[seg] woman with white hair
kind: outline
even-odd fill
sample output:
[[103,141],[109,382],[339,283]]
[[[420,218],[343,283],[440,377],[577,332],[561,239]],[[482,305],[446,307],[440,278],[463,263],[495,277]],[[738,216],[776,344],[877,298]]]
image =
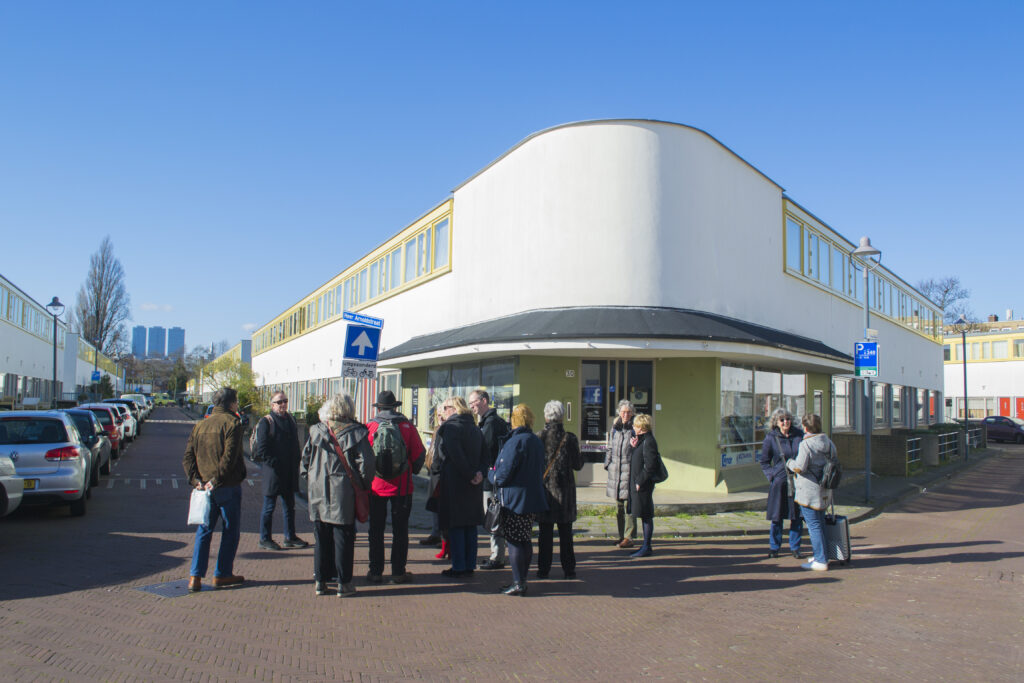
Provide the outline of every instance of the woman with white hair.
[[576,579],[576,560],[574,552],[572,525],[577,515],[577,502],[574,472],[582,469],[584,462],[577,437],[564,429],[564,407],[560,401],[551,400],[544,407],[545,426],[539,437],[545,448],[545,465],[543,481],[549,510],[537,513],[536,518],[539,527],[537,579],[548,578],[553,558],[553,532],[556,524],[558,528],[560,564],[566,579]]
[[[310,519],[314,524],[315,554],[315,595],[327,595],[327,577],[337,576],[339,581],[338,597],[348,597],[356,592],[352,582],[356,533],[355,520],[355,486],[369,491],[375,472],[375,458],[368,440],[368,428],[355,420],[355,405],[349,394],[341,393],[330,397],[319,409],[320,422],[312,426],[302,454],[300,476],[307,480],[308,507]],[[351,476],[359,480],[353,483]]]

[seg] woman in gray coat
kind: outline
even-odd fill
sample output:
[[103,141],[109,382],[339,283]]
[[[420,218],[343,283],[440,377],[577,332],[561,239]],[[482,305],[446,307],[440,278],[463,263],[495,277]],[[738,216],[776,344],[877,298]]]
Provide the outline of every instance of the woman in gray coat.
[[[302,454],[300,476],[307,480],[309,518],[314,524],[315,554],[315,591],[317,595],[327,595],[326,582],[332,576],[339,577],[338,597],[347,597],[356,593],[352,581],[356,532],[355,523],[355,492],[348,471],[360,480],[356,485],[365,490],[370,490],[375,471],[375,458],[368,440],[368,429],[354,419],[355,406],[351,397],[343,392],[328,399],[319,410],[320,423],[312,426]],[[339,459],[335,441],[347,459],[348,467]]]
[[813,560],[800,566],[805,570],[824,571],[828,569],[827,551],[824,536],[825,512],[831,501],[831,491],[822,488],[819,484],[826,462],[831,458],[836,458],[836,446],[822,431],[821,417],[815,414],[805,414],[801,420],[805,434],[800,443],[797,457],[786,462],[788,469],[796,474],[795,485],[795,502],[799,504],[806,523],[813,550]]
[[609,433],[604,465],[607,474],[606,495],[616,500],[617,506],[617,518],[618,539],[613,544],[621,548],[633,547],[633,539],[636,535],[637,529],[636,515],[628,514],[628,530],[627,526],[627,504],[629,500],[631,487],[630,476],[631,439],[635,436],[631,423],[636,410],[629,400],[623,399],[617,405],[618,416]]

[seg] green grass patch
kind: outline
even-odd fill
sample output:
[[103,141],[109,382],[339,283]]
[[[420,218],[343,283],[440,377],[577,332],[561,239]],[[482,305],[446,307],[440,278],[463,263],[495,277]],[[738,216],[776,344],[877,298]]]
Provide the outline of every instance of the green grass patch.
[[577,516],[602,517],[615,517],[617,509],[615,505],[599,505],[583,504],[577,506]]

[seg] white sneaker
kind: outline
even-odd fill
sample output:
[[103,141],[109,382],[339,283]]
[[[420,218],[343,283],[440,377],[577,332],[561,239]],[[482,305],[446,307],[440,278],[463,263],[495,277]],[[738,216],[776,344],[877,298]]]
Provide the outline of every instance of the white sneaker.
[[828,563],[821,563],[814,561],[801,564],[801,568],[805,570],[822,571],[828,570]]

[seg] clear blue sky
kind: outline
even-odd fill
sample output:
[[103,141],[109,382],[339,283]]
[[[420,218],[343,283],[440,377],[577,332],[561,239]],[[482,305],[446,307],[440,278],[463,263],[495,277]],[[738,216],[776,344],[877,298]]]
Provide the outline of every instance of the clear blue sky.
[[913,285],[925,277],[957,275],[971,291],[973,312],[1024,315],[1024,300],[1016,282],[1022,223],[1024,136],[1024,2],[431,2],[39,2],[0,3],[0,271],[43,304],[54,295],[73,304],[93,253],[108,233],[126,271],[135,324],[185,327],[188,347],[223,340],[235,343],[442,200],[455,186],[534,131],[576,120],[629,117],[668,120],[703,128],[784,187],[789,195],[850,239],[869,234],[887,266]]

